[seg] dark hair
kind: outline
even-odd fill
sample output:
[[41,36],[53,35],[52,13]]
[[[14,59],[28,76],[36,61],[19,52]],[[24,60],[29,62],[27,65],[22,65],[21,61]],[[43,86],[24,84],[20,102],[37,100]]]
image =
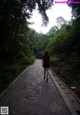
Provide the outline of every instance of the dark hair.
[[48,52],[46,51],[44,55],[46,56],[47,55],[48,57]]

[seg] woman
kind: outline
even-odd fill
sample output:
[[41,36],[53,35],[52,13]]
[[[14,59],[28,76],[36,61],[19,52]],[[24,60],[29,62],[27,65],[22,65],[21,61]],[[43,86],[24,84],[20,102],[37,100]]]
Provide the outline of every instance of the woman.
[[46,81],[48,81],[48,71],[50,67],[50,58],[47,51],[46,51],[44,55],[42,60],[44,69],[44,80],[46,76]]

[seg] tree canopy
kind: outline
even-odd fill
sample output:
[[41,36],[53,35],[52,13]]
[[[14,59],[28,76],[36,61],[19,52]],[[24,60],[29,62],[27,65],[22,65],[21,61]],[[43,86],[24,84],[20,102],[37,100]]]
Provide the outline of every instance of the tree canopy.
[[[27,21],[29,20],[32,15],[32,11],[36,8],[37,5],[38,9],[38,10],[42,17],[43,21],[43,25],[47,25],[47,24],[49,20],[47,15],[46,14],[46,10],[50,8],[52,6],[53,2],[53,0],[0,0],[0,79],[0,85],[2,84],[6,84],[12,80],[13,80],[15,75],[22,71],[23,68],[34,62],[35,58],[41,58],[45,50],[46,51],[47,50],[50,54],[51,58],[52,66],[56,72],[57,73],[62,76],[63,80],[64,78],[68,79],[65,81],[69,84],[73,84],[74,80],[76,83],[74,84],[77,84],[80,79],[80,41],[79,37],[80,29],[80,6],[77,4],[71,4],[68,6],[72,7],[73,15],[75,17],[72,21],[71,19],[71,23],[67,23],[62,17],[58,17],[57,20],[59,27],[55,26],[52,27],[48,33],[44,35],[45,34],[40,33],[40,34],[36,32],[28,27],[28,23],[29,25],[31,23]],[[75,10],[77,14],[75,16]],[[70,0],[73,1],[77,1],[75,0]],[[79,92],[80,92],[80,90],[76,91]],[[71,80],[70,78],[71,76]],[[1,88],[0,90],[1,92]]]
[[72,7],[72,13],[74,17],[79,17],[80,15],[80,1],[79,0],[75,1],[77,0],[67,0],[70,2],[69,6]]

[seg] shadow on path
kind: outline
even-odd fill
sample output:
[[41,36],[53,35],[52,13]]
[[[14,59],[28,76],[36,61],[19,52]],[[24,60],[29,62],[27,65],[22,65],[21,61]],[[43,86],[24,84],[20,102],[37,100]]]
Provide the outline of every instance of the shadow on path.
[[49,75],[49,80],[47,83],[43,78],[43,70],[41,60],[36,60],[34,64],[29,66],[26,70],[13,86],[5,95],[0,101],[0,106],[9,106],[9,115],[71,115],[62,98],[56,87],[50,77]]

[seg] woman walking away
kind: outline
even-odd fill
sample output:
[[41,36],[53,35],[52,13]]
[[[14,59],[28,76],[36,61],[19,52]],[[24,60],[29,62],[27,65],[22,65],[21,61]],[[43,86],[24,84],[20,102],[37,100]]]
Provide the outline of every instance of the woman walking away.
[[50,58],[47,51],[46,51],[44,55],[42,60],[44,71],[44,80],[46,78],[47,83],[48,81],[48,74],[50,73],[48,73],[50,66]]

